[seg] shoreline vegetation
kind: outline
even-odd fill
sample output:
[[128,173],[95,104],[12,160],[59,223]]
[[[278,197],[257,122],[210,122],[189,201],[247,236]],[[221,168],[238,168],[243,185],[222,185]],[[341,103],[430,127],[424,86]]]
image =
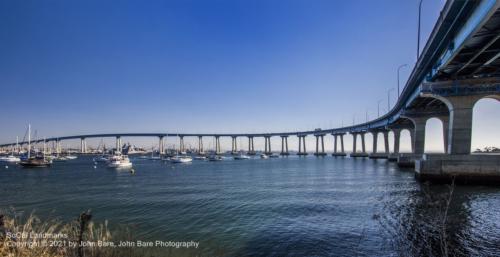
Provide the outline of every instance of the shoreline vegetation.
[[158,256],[199,256],[199,252],[194,249],[180,249],[174,245],[168,248],[152,247],[133,247],[133,243],[126,245],[131,242],[139,242],[128,228],[122,228],[111,231],[107,220],[102,223],[94,223],[90,211],[84,212],[76,219],[70,222],[63,222],[57,219],[47,220],[42,220],[32,213],[27,217],[13,210],[6,211],[0,210],[0,257],[119,257]]

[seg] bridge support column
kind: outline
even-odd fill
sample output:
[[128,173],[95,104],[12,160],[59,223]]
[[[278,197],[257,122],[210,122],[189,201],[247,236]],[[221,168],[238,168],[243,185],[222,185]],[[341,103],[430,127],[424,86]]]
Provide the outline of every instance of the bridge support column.
[[122,145],[121,138],[122,137],[118,136],[116,138],[116,153],[121,154],[122,152]]
[[357,151],[356,147],[357,149],[357,133],[355,133],[351,132],[351,134],[353,137],[353,149],[351,155],[351,157],[354,153],[355,155]]
[[203,141],[202,136],[198,136],[198,154],[203,154],[204,152],[203,145]]
[[362,145],[362,153],[365,154],[366,154],[366,150],[365,139],[365,132],[362,132],[360,133]]
[[256,154],[254,148],[254,140],[253,136],[249,136],[248,139],[249,140],[248,145],[248,153],[246,154],[250,155],[254,155]]
[[[315,134],[316,140],[316,152],[313,154],[316,156],[324,156],[326,155],[324,147],[324,134],[317,134],[316,136]],[[321,150],[320,152],[320,148],[321,146]],[[321,145],[320,143],[321,141]]]
[[232,149],[231,154],[237,154],[238,150],[237,149],[237,137],[234,136],[230,138],[232,138]]
[[[334,137],[334,151],[332,154],[332,156],[346,156],[346,152],[345,154],[344,149],[343,137],[345,133],[332,133],[332,134]],[[338,148],[338,138],[340,138],[340,142],[341,150],[339,153]]]
[[443,116],[438,118],[441,120],[443,127],[443,134],[444,152],[447,153],[448,153],[448,146],[449,128],[449,116]]
[[165,153],[164,148],[164,136],[159,136],[159,155],[163,155]]
[[418,155],[422,155],[424,153],[425,147],[425,134],[427,117],[422,118],[421,117],[417,118],[411,118],[415,125],[415,128],[413,132],[414,135],[413,140],[413,147],[414,145],[413,153]]
[[373,139],[372,148],[372,154],[373,154],[377,153],[378,149],[377,150],[378,146],[378,132],[380,131],[375,131],[371,132],[372,134]]
[[81,138],[80,152],[81,154],[85,154],[87,153],[86,140],[85,138]]
[[421,115],[405,115],[405,118],[410,119],[414,125],[412,129],[409,129],[410,133],[412,153],[408,154],[409,153],[399,154],[397,158],[397,162],[398,166],[403,167],[414,167],[416,161],[422,158],[424,152],[425,146],[425,132],[426,122],[429,116]]
[[[364,132],[351,132],[351,133],[353,137],[353,150],[351,154],[350,153],[350,157],[366,157],[368,156],[366,152],[365,151],[364,136]],[[357,149],[357,139],[358,135],[360,135],[362,142],[362,152],[358,152]]]
[[288,146],[288,136],[281,136],[282,141],[281,144],[281,153],[279,154],[284,155],[289,155]]
[[57,155],[60,155],[61,153],[61,144],[59,140],[57,139],[55,142],[56,145],[55,146],[56,149],[55,150]]
[[388,157],[390,150],[389,144],[389,140],[388,135],[389,131],[385,130],[383,133],[384,139],[384,143],[386,158]]
[[215,146],[215,153],[216,155],[220,155],[221,153],[220,141],[220,137],[218,136],[216,136],[215,139],[216,139]]
[[179,136],[179,153],[182,154],[185,152],[184,141],[184,136]]
[[267,155],[268,155],[272,154],[271,145],[270,136],[266,136],[264,137],[265,141],[265,149],[264,153]]
[[397,157],[399,154],[400,143],[401,129],[397,128],[392,128],[394,129],[390,129],[393,131],[394,137],[393,153],[390,153],[388,157],[388,160],[392,162],[397,161]]
[[[373,136],[373,151],[369,156],[370,159],[388,159],[389,157],[389,144],[388,135],[389,131],[387,130],[377,130],[372,132]],[[384,143],[384,152],[377,152],[378,138],[378,134],[380,133],[384,134],[383,135]]]
[[305,139],[306,135],[300,135],[298,136],[299,142],[299,150],[297,154],[297,155],[302,156],[308,155],[307,150],[306,152],[306,148]]
[[[449,97],[441,97],[447,104],[450,110],[449,123],[442,119],[444,128],[446,123],[448,126],[447,138],[446,143],[447,145],[446,152],[452,154],[471,154],[472,121],[473,109],[475,103],[484,96],[451,96]],[[500,96],[496,96],[497,101],[500,97]]]

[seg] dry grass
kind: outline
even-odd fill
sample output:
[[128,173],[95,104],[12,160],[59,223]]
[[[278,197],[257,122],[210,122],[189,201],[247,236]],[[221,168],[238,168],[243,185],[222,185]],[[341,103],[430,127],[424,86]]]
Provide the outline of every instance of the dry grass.
[[[80,218],[68,223],[64,223],[58,220],[42,221],[36,215],[32,214],[26,217],[12,210],[0,212],[0,257],[105,257],[124,257],[147,256],[160,256],[159,254],[154,254],[155,249],[116,248],[94,246],[82,247],[78,247],[80,240],[94,242],[101,241],[134,240],[132,234],[127,228],[119,230],[112,233],[108,227],[108,222],[96,224],[90,220],[82,223]],[[30,235],[34,233],[37,234],[41,233],[55,235],[67,235],[67,237],[58,239],[36,238],[28,236],[13,237],[8,235]],[[57,241],[64,245],[50,245],[50,241]],[[168,256],[164,253],[161,253],[162,256]],[[68,245],[72,242],[72,246]]]

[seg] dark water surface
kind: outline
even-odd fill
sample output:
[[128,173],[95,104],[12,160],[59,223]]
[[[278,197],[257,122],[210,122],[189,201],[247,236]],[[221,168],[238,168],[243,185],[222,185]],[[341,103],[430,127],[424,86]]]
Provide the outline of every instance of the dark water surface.
[[[434,196],[449,192],[447,186],[426,186],[415,181],[413,173],[399,169],[395,164],[380,160],[323,157],[291,157],[274,159],[230,160],[219,162],[195,161],[191,164],[171,164],[159,161],[133,160],[136,174],[108,169],[99,164],[95,169],[90,156],[63,163],[56,163],[49,169],[24,169],[11,165],[0,168],[0,209],[13,207],[18,211],[33,212],[42,217],[59,217],[66,220],[74,219],[84,210],[91,209],[96,221],[109,220],[111,225],[124,224],[131,227],[139,239],[150,240],[199,241],[201,255],[266,256],[396,256],[401,254],[402,248],[414,246],[422,247],[415,236],[419,230],[438,216],[434,205],[429,207],[423,193]],[[455,186],[447,226],[455,248],[464,254],[489,256],[500,255],[500,189],[495,187],[467,186]]]

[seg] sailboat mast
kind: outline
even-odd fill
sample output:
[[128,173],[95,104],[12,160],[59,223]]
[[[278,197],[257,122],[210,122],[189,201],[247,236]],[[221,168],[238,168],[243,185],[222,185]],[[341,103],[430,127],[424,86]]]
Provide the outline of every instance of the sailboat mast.
[[43,158],[45,161],[46,149],[46,140],[44,136],[43,143]]
[[16,149],[18,156],[20,151],[19,146],[19,138],[20,137],[16,136]]
[[28,128],[28,159],[30,158],[31,152],[30,154],[31,150],[31,126],[29,123]]

